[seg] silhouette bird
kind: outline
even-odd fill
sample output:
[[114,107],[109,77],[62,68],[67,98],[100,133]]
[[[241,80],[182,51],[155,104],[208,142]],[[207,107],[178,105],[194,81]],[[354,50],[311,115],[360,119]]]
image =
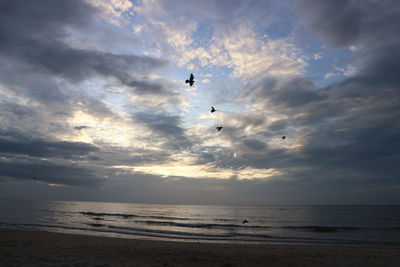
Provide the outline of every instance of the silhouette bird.
[[282,140],[284,140],[286,137],[287,136],[282,136]]
[[33,177],[34,180],[37,180],[37,177]]
[[213,112],[217,111],[212,105],[211,107],[211,113],[215,113]]
[[249,221],[245,220],[242,222],[243,224],[248,223],[248,222]]
[[191,74],[189,80],[188,78],[185,82],[190,84],[191,87],[195,81],[194,82],[194,78],[193,74]]
[[219,126],[220,127],[216,127],[216,128],[218,132],[222,130],[223,127]]

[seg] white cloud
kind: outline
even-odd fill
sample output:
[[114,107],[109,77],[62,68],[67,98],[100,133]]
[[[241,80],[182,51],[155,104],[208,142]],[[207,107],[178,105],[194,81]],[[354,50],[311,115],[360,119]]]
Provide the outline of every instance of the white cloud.
[[194,30],[195,30],[196,26],[197,25],[193,23],[189,23],[185,25],[185,27],[178,28],[171,25],[167,23],[158,21],[153,21],[153,25],[157,26],[162,29],[163,32],[166,38],[166,42],[170,45],[175,48],[183,48],[188,46],[192,44],[193,40],[191,39],[191,35]]
[[348,77],[356,75],[358,71],[357,68],[352,65],[349,64],[344,67],[335,66],[334,68],[338,71],[340,72],[340,74],[346,77]]
[[[295,46],[290,38],[272,39],[263,33],[258,34],[250,25],[254,24],[241,25],[236,18],[234,23],[227,24],[223,23],[212,26],[212,35],[198,43],[195,34],[208,15],[200,16],[191,16],[185,13],[177,15],[178,11],[174,8],[177,3],[167,4],[158,0],[143,0],[133,8],[138,16],[145,21],[145,26],[138,25],[134,26],[134,33],[142,33],[141,39],[153,44],[153,49],[158,54],[150,53],[154,56],[163,56],[168,58],[179,66],[184,66],[191,70],[201,67],[210,67],[215,66],[232,68],[233,76],[243,79],[251,79],[260,75],[280,76],[285,75],[301,75],[307,63],[306,58],[301,53],[300,49]],[[208,2],[198,8],[204,8],[215,5]],[[321,55],[315,54],[314,58],[319,59]],[[224,17],[224,13],[218,14],[219,17]],[[142,27],[146,27],[145,34]],[[182,5],[176,8],[181,9]]]
[[312,56],[313,61],[314,60],[318,60],[323,58],[322,53],[320,52],[318,53],[317,53],[313,55]]
[[332,72],[329,72],[325,74],[324,79],[328,79],[332,77],[336,76],[336,74]]
[[132,9],[133,8],[133,4],[128,0],[104,0],[100,1],[96,0],[85,0],[88,2],[92,5],[98,8],[101,12],[101,14],[102,18],[115,25],[120,26],[125,23],[125,21],[122,15],[123,13],[128,11]]
[[[211,44],[207,47],[190,48],[191,42],[186,41],[181,43],[182,45],[176,51],[174,58],[180,66],[187,65],[194,69],[193,65],[202,67],[213,66],[229,67],[233,69],[233,76],[243,79],[250,79],[261,74],[274,76],[291,75],[298,75],[302,73],[307,63],[297,48],[286,38],[275,40],[269,39],[265,40],[261,40],[254,31],[246,27],[242,27],[237,31],[232,31],[228,34],[221,35],[212,39]],[[183,38],[175,38],[175,40],[186,40]]]
[[358,71],[355,67],[351,65],[347,65],[344,72],[343,73],[344,76],[348,77],[356,75]]
[[150,17],[163,15],[165,12],[163,11],[161,3],[157,0],[142,0],[141,3],[141,5],[137,5],[134,7],[134,11],[137,13],[142,15],[146,17]]
[[302,73],[307,63],[302,56],[299,49],[290,43],[290,39],[284,38],[275,40],[269,39],[265,40],[261,40],[253,30],[243,26],[237,30],[215,39],[214,43],[211,48],[211,52],[213,56],[211,63],[218,65],[225,65],[233,68],[233,75],[243,79],[250,79],[261,74],[265,74],[274,76],[291,75],[298,75]]

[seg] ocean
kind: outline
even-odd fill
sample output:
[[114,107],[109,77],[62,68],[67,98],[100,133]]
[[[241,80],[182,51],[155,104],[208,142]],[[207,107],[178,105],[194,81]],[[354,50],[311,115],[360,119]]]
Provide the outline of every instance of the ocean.
[[163,205],[120,203],[94,202],[46,201],[0,200],[0,228],[43,230],[44,231],[113,237],[162,240],[198,242],[251,243],[282,244],[293,244],[327,246],[394,247],[400,247],[400,206],[207,206],[185,205]]

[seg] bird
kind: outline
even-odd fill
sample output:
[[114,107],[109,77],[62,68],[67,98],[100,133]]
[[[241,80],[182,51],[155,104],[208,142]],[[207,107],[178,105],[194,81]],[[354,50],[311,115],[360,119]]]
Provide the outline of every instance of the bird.
[[243,224],[248,223],[248,222],[249,221],[245,220],[242,222]]
[[194,76],[195,75],[191,74],[189,80],[188,78],[185,82],[190,84],[191,87],[195,81],[194,80]]
[[211,113],[215,113],[213,112],[217,111],[212,105],[211,107]]
[[223,127],[219,126],[217,127],[216,128],[218,132],[222,130]]
[[34,180],[37,180],[37,177],[33,177]]
[[284,140],[286,137],[287,136],[282,136],[282,140]]

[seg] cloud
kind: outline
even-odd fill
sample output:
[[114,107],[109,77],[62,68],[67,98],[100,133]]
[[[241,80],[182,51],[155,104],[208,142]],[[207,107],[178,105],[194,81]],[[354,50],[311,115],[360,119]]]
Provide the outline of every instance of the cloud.
[[133,4],[128,0],[109,0],[99,1],[91,0],[87,0],[90,4],[96,7],[100,10],[100,13],[104,19],[115,25],[120,26],[127,23],[125,18],[124,17],[125,14],[133,9]]
[[176,83],[171,82],[166,79],[156,78],[158,79],[146,77],[146,80],[133,80],[123,83],[129,87],[127,93],[131,95],[131,100],[136,104],[149,108],[155,108],[163,106],[179,106],[185,103],[185,98],[179,93],[179,89]]
[[242,91],[241,95],[245,100],[249,99],[253,102],[260,104],[262,103],[265,107],[270,105],[273,106],[284,106],[288,108],[294,108],[307,105],[307,104],[324,98],[323,93],[317,89],[315,85],[309,80],[299,77],[291,77],[287,78],[265,78],[256,85]]
[[263,150],[266,146],[266,144],[265,143],[255,139],[245,139],[243,142],[243,143],[245,146],[254,150]]
[[75,126],[74,129],[77,130],[81,130],[91,128],[88,126],[83,125],[81,126]]
[[212,58],[211,62],[218,65],[226,65],[234,69],[233,74],[238,77],[245,79],[249,79],[264,75],[273,76],[298,75],[302,73],[306,63],[298,49],[291,43],[289,39],[275,39],[267,38],[263,40],[252,30],[248,27],[240,26],[239,28],[215,37],[214,43],[211,47],[212,54]]
[[[141,1],[134,9],[138,16],[146,22],[138,26],[141,30],[136,32],[155,42],[155,48],[150,52],[155,55],[162,55],[189,69],[194,69],[202,67],[231,67],[234,75],[243,79],[249,79],[257,77],[260,73],[271,75],[289,75],[302,73],[307,64],[299,49],[295,46],[290,38],[272,38],[258,32],[259,26],[268,27],[276,18],[265,10],[280,10],[284,4],[278,1],[269,2],[255,1],[204,1],[200,3],[193,1],[188,1],[184,3],[180,1]],[[195,8],[196,12],[187,12]],[[166,36],[160,40],[159,36]],[[256,19],[259,24],[254,23]]]
[[[142,73],[165,64],[163,61],[148,57],[134,55],[118,54],[93,50],[70,47],[65,40],[71,27],[85,27],[93,18],[97,10],[85,2],[80,0],[63,1],[61,5],[57,5],[49,1],[42,0],[35,3],[30,3],[23,1],[16,1],[8,2],[2,10],[0,23],[4,26],[0,28],[0,53],[5,56],[32,66],[31,71],[61,76],[71,82],[80,82],[95,75],[100,75],[106,77],[113,77],[124,83],[134,79],[129,72],[133,71]],[[25,14],[24,10],[31,10]]]
[[98,174],[92,169],[77,164],[65,163],[55,163],[38,159],[14,159],[11,161],[0,160],[0,177],[5,177],[23,180],[31,180],[36,176],[38,181],[43,181],[49,183],[85,187],[99,187],[104,181],[104,177]]
[[[55,4],[51,1],[40,0],[33,3],[22,1],[8,1],[0,11],[0,79],[0,175],[2,180],[28,183],[34,175],[39,179],[35,186],[44,190],[45,183],[70,185],[57,190],[65,195],[101,200],[243,204],[294,203],[339,202],[345,199],[353,203],[379,194],[381,200],[388,200],[385,194],[399,186],[397,177],[400,145],[399,113],[399,39],[396,33],[398,4],[392,1],[298,1],[297,10],[312,31],[333,47],[356,48],[350,51],[324,49],[324,58],[320,61],[319,44],[304,44],[308,39],[298,40],[289,2],[275,1],[140,1],[135,3],[113,0],[100,2],[71,0]],[[328,80],[331,84],[320,87],[304,74],[310,75],[307,65],[323,66],[333,58],[347,57],[347,52],[352,55],[343,62],[334,61],[332,70],[322,70],[338,77]],[[183,89],[185,75],[180,72],[184,66],[194,69],[200,83],[195,95]],[[111,46],[98,40],[109,31],[114,32]],[[211,102],[220,111],[212,114],[200,111]],[[210,95],[222,92],[225,103],[209,101]],[[134,44],[124,38],[129,34],[137,38]],[[222,123],[224,128],[217,134],[214,127]],[[157,57],[135,55],[130,52],[153,55]],[[161,74],[175,76],[169,80]],[[212,84],[207,82],[212,71]],[[158,69],[164,66],[177,69]]]
[[186,135],[184,128],[181,125],[182,122],[180,117],[176,115],[169,114],[169,113],[154,112],[150,111],[144,112],[138,112],[134,113],[132,117],[135,122],[145,126],[151,131],[151,135],[158,137],[154,141],[161,142],[166,149],[170,149],[177,150],[190,147],[191,143]]
[[397,42],[397,30],[400,26],[400,22],[398,19],[400,12],[400,5],[397,1],[391,0],[379,1],[369,0],[365,1],[345,0],[331,0],[322,2],[317,0],[302,0],[297,2],[297,7],[303,15],[303,19],[310,25],[310,28],[334,46],[348,46],[354,44],[368,44],[368,46],[375,46],[384,43],[388,43]]
[[49,157],[56,157],[67,158],[85,156],[92,152],[98,151],[99,149],[93,145],[79,142],[51,141],[40,138],[33,138],[26,134],[11,130],[6,131],[0,131],[0,153],[27,155],[27,156],[44,158]]

